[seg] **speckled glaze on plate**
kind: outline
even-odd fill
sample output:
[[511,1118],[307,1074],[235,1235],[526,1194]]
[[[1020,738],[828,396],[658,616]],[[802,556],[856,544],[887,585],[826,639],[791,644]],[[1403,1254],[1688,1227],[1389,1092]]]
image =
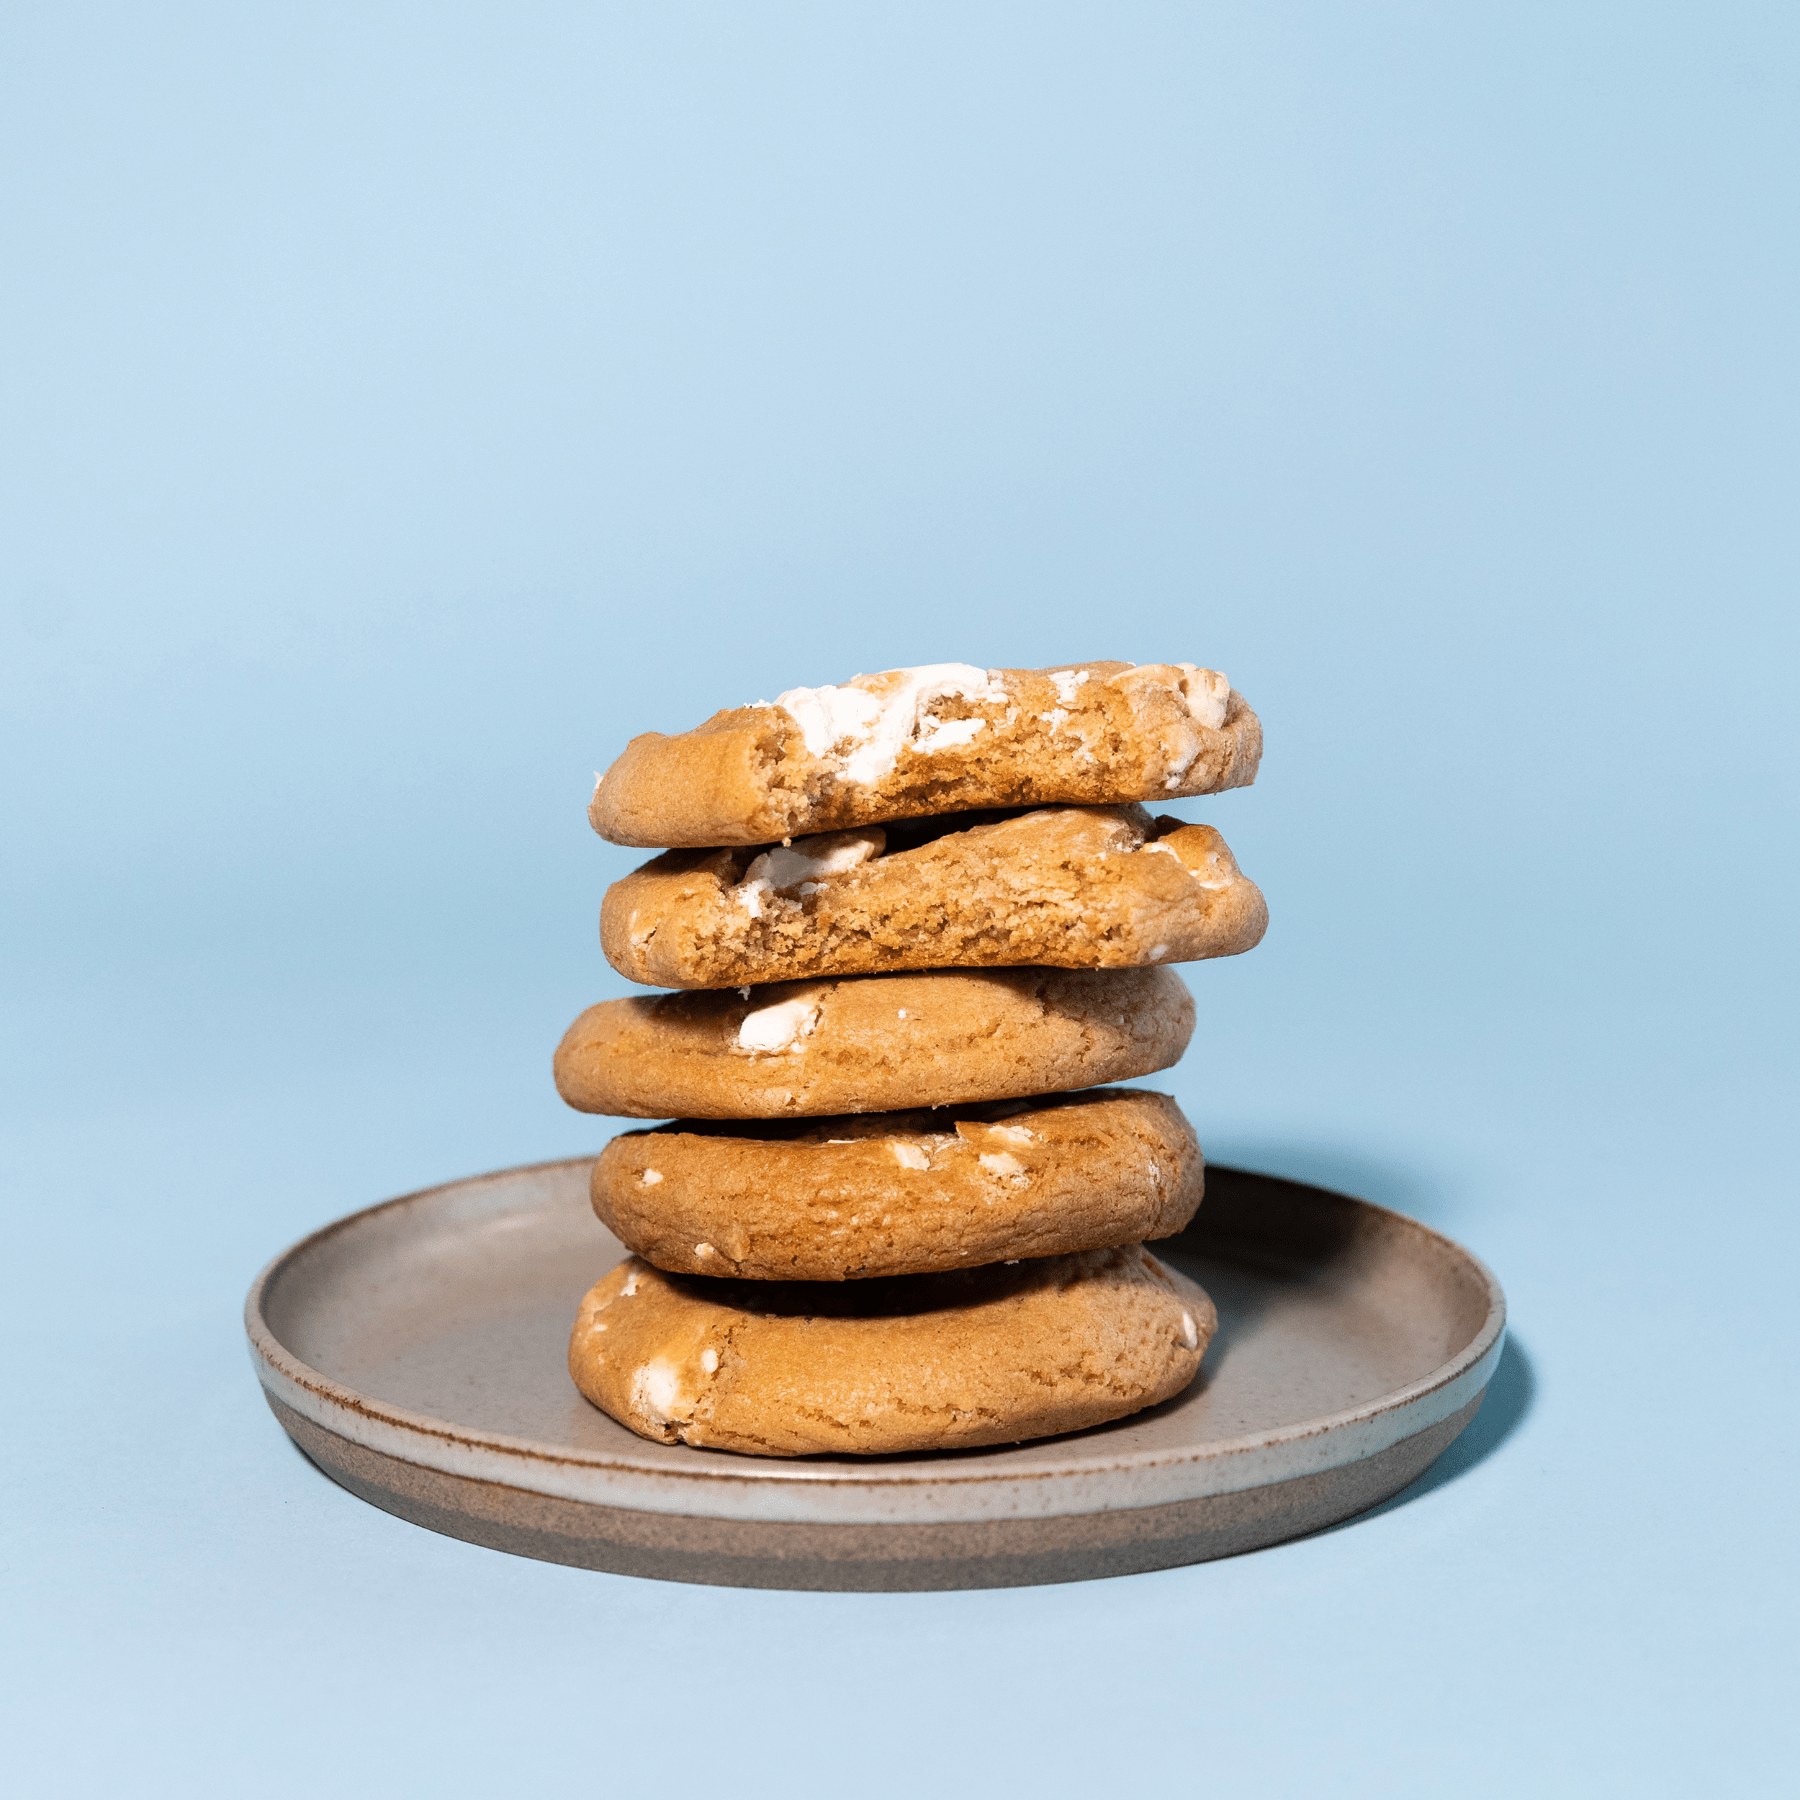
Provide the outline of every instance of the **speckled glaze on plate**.
[[682,1581],[764,1587],[897,1590],[1016,1585],[1097,1577],[1197,1562],[1298,1537],[1371,1507],[1414,1480],[1472,1419],[1501,1352],[1505,1301],[1491,1274],[1470,1253],[1416,1221],[1360,1200],[1269,1176],[1213,1166],[1194,1225],[1154,1249],[1208,1288],[1221,1323],[1197,1383],[1164,1406],[1081,1434],[1012,1447],[899,1457],[768,1460],[645,1442],[588,1405],[567,1377],[566,1338],[581,1294],[625,1252],[590,1212],[586,1158],[497,1172],[402,1197],[328,1225],[275,1259],[253,1284],[245,1309],[251,1357],[273,1412],[306,1455],[349,1491],[418,1525],[508,1552],[579,1566]]

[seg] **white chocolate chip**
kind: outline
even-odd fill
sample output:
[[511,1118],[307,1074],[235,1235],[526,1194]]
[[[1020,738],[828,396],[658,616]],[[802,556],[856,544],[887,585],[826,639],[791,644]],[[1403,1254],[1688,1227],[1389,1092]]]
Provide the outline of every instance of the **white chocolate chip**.
[[651,1168],[647,1168],[641,1172],[640,1178],[642,1185],[649,1186],[660,1184],[664,1178],[660,1172]]
[[668,1423],[681,1399],[679,1374],[673,1365],[660,1358],[637,1369],[633,1377],[630,1399],[632,1409],[643,1414],[656,1424]]
[[784,1051],[793,1047],[802,1036],[810,1035],[816,1024],[821,1002],[818,994],[798,996],[760,1008],[746,1015],[738,1030],[736,1044],[739,1049],[766,1052]]

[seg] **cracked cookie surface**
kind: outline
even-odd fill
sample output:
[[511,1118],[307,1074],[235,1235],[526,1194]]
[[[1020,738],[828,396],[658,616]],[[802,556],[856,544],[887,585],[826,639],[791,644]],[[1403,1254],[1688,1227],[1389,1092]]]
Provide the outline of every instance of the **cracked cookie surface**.
[[889,1111],[1057,1093],[1131,1079],[1169,1066],[1180,1057],[1194,1029],[1194,1001],[1174,969],[1156,967],[1115,970],[999,969],[868,976],[645,996],[603,1002],[585,1011],[566,1032],[553,1061],[562,1099],[578,1110],[640,1118],[764,1119]]
[[1202,1199],[1203,1163],[1196,1134],[1172,1098],[1154,1093],[1105,1089],[1049,1098],[922,1111],[865,1114],[788,1123],[682,1121],[614,1138],[596,1161],[590,1186],[595,1214],[625,1246],[664,1271],[776,1280],[836,1281],[928,1273],[1169,1237],[1187,1225]]
[[628,978],[658,987],[722,987],[821,976],[946,967],[1058,966],[1068,968],[1130,967],[1238,954],[1255,946],[1267,926],[1266,906],[1216,830],[1128,806],[1048,808],[986,822],[934,820],[930,827],[869,827],[765,848],[668,851],[609,888],[602,909],[601,944],[611,964]]
[[647,847],[751,845],[917,816],[995,807],[1159,801],[1248,785],[1255,777],[1263,742],[1256,714],[1220,673],[1184,663],[1135,665],[1100,661],[1041,670],[987,669],[950,663],[862,676],[838,686],[790,689],[773,702],[729,709],[682,734],[645,733],[635,738],[598,781],[588,814],[595,830],[615,843]]
[[634,1432],[653,1440],[767,1456],[906,1453],[1024,1441],[1099,1425],[1172,1397],[1192,1382],[1217,1323],[1205,1291],[1137,1245],[953,1273],[840,1284],[732,1281],[665,1274],[635,1256],[620,1264],[584,1296],[569,1342],[569,1370],[582,1395]]

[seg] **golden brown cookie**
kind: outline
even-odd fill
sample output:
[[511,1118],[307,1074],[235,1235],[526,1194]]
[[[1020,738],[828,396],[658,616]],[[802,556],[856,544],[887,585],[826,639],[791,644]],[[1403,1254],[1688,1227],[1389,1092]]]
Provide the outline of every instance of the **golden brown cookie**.
[[1095,662],[1044,670],[990,670],[950,663],[860,676],[841,686],[788,690],[775,701],[721,712],[677,737],[653,732],[636,737],[598,783],[588,814],[596,831],[618,844],[663,847],[753,845],[927,814],[1052,803],[1107,804],[1197,795],[1250,784],[1261,754],[1261,729],[1256,716],[1221,674],[1190,665]]
[[618,1265],[584,1297],[571,1337],[568,1364],[576,1385],[589,1400],[637,1434],[655,1440],[769,1456],[906,1453],[1013,1442],[1086,1428],[1170,1398],[1192,1381],[1217,1323],[1213,1305],[1198,1286],[1135,1245],[954,1273],[844,1284],[746,1282],[666,1275],[635,1256]]
[[1203,1196],[1203,1161],[1194,1131],[1172,1098],[1142,1091],[1100,1089],[1059,1097],[940,1109],[767,1123],[687,1121],[615,1137],[594,1164],[591,1193],[597,1216],[625,1246],[665,1271],[752,1278],[834,1281],[918,1274],[1113,1246],[1169,1236],[1187,1226]]
[[887,1111],[1060,1092],[1130,1079],[1170,1066],[1179,1058],[1194,1028],[1193,999],[1173,969],[1079,971],[1016,969],[874,976],[619,999],[592,1006],[570,1027],[555,1055],[555,1081],[564,1100],[580,1110],[642,1118],[773,1118]]
[[873,826],[763,849],[675,850],[656,858],[608,889],[602,910],[601,941],[611,965],[632,980],[667,987],[723,987],[811,977],[927,968],[1049,965],[1070,968],[1130,967],[1231,955],[1253,948],[1266,929],[1266,905],[1215,830],[1130,807],[1055,807],[952,830]]

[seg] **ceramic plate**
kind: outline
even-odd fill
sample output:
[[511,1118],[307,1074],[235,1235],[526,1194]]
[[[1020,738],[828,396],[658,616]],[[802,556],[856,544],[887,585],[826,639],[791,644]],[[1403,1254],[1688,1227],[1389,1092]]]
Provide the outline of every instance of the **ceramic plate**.
[[1417,1222],[1364,1201],[1270,1176],[1212,1166],[1195,1225],[1153,1248],[1209,1290],[1221,1320],[1198,1381],[1176,1400],[1106,1427],[1027,1445],[911,1456],[769,1460],[643,1441],[580,1397],[565,1371],[566,1340],[580,1295],[624,1253],[587,1204],[588,1158],[502,1171],[399,1198],[324,1227],[270,1263],[248,1295],[245,1327],[268,1404],[304,1453],[351,1493],[419,1525],[505,1551],[574,1565],[693,1582],[794,1588],[909,1589],[1012,1585],[1120,1574],[1230,1555],[1310,1532],[1378,1503],[1416,1478],[1472,1419],[1500,1355],[1505,1301],[1493,1277],[1473,1255]]

